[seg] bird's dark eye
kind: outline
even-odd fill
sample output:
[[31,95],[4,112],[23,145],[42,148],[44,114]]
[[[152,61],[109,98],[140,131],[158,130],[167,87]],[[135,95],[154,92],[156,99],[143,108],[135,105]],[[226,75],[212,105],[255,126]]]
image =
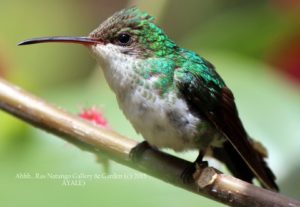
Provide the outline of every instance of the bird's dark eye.
[[131,37],[130,34],[126,33],[122,33],[118,35],[117,38],[118,43],[123,46],[127,46],[130,45],[131,41]]

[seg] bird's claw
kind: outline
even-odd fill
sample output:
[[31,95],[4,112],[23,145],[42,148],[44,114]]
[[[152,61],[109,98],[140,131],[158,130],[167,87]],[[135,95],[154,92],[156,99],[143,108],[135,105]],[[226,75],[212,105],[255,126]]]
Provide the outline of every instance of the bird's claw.
[[195,181],[194,176],[195,172],[199,170],[201,170],[209,166],[207,161],[203,161],[199,162],[196,161],[186,167],[181,174],[181,176],[180,176],[184,184],[188,184],[193,182]]

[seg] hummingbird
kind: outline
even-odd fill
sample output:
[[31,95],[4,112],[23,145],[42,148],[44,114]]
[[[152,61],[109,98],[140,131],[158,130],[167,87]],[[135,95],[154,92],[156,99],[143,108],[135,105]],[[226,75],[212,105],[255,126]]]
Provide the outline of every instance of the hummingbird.
[[35,38],[23,41],[18,45],[52,42],[77,43],[86,46],[92,53],[103,70],[106,81],[115,94],[119,106],[136,131],[141,134],[150,146],[156,148],[168,148],[176,151],[199,150],[199,154],[192,166],[182,172],[184,176],[193,173],[196,163],[203,163],[203,156],[208,153],[213,157],[224,163],[234,176],[250,183],[256,178],[263,187],[277,192],[279,189],[275,182],[275,177],[265,160],[267,153],[263,146],[248,135],[239,117],[233,94],[210,62],[192,51],[178,46],[154,21],[154,17],[134,7],[129,7],[115,13],[101,24],[87,36],[79,37],[58,36]]

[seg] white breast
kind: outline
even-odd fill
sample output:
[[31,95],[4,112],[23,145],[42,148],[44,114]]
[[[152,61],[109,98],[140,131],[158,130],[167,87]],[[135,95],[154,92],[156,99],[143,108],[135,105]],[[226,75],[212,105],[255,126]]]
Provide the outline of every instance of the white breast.
[[132,69],[135,64],[139,64],[139,61],[133,57],[129,57],[119,52],[119,49],[112,45],[105,46],[96,46],[92,48],[99,60],[104,70],[104,73],[109,85],[116,94],[119,105],[126,117],[130,121],[137,132],[142,134],[143,136],[150,144],[160,148],[170,148],[179,151],[187,149],[196,148],[194,141],[194,139],[199,133],[198,127],[202,121],[190,112],[188,107],[184,100],[178,98],[174,92],[169,92],[167,96],[162,99],[154,90],[146,89],[142,83],[136,84],[139,81],[146,81],[151,85],[155,78],[147,80],[140,78]]
[[188,109],[185,103],[180,99],[173,101],[172,100],[175,95],[170,93],[168,99],[162,99],[148,91],[148,97],[143,96],[144,91],[138,87],[137,90],[133,90],[131,94],[128,95],[122,100],[118,98],[119,104],[127,118],[130,120],[136,130],[141,133],[146,140],[151,144],[160,148],[164,147],[173,149],[179,151],[186,149],[195,148],[194,139],[197,134],[197,127],[200,121],[198,118],[189,113]]

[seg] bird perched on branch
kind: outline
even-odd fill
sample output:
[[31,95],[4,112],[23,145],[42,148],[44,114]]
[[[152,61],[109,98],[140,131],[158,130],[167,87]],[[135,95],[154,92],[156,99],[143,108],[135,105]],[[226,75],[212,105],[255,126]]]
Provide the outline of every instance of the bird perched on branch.
[[[211,63],[194,52],[180,47],[164,33],[162,29],[155,24],[152,16],[133,8],[124,9],[114,14],[105,21],[87,37],[51,37],[37,38],[24,41],[19,45],[47,42],[67,42],[83,44],[90,49],[103,69],[105,77],[110,87],[116,95],[120,107],[137,132],[142,134],[149,145],[158,148],[170,148],[176,151],[193,150],[199,150],[199,155],[195,163],[203,164],[202,158],[208,150],[212,151],[212,156],[225,163],[231,172],[237,177],[248,182],[252,182],[253,178],[257,178],[263,187],[276,191],[279,190],[275,182],[275,177],[264,160],[265,152],[262,147],[249,137],[239,117],[232,92],[226,85]],[[183,171],[183,178],[190,177],[195,169],[194,165]]]

